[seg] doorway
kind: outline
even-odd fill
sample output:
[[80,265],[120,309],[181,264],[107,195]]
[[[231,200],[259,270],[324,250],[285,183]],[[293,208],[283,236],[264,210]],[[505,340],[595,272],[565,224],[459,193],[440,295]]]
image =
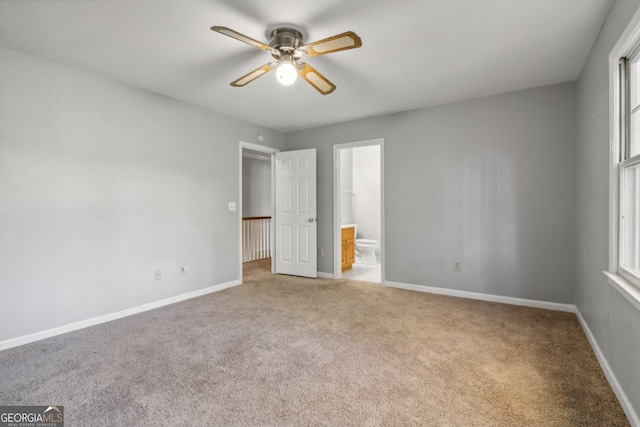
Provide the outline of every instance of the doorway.
[[270,210],[268,230],[261,230],[258,235],[267,246],[271,262],[271,273],[286,274],[313,278],[317,277],[317,222],[316,149],[297,150],[281,152],[277,149],[239,141],[239,217],[240,221],[239,232],[239,278],[243,281],[244,236],[243,175],[243,154],[258,158],[265,157],[265,153],[269,156],[270,168],[269,178],[262,177],[270,182]]
[[[346,278],[383,284],[385,275],[384,212],[384,139],[368,140],[334,145],[334,186],[333,190],[334,212],[334,278]],[[351,253],[355,259],[344,261],[349,258]]]
[[[264,229],[267,217],[274,218],[275,195],[274,190],[274,182],[275,154],[280,150],[252,143],[240,141],[239,146],[239,219],[240,223],[239,232],[239,276],[241,283],[243,279],[243,263],[246,258],[243,228],[245,230],[245,218],[249,217],[256,218],[256,222]],[[251,178],[244,163],[245,158],[257,162],[260,167],[255,169],[260,176],[256,178],[268,179],[268,194],[261,194],[254,197],[247,197],[245,189],[246,180]],[[274,234],[275,228],[274,221],[269,220],[266,230],[259,231],[261,241],[258,250],[266,249],[270,255],[274,254]],[[271,256],[270,269],[273,274],[275,270],[274,257]],[[259,163],[268,164],[268,170],[264,172],[264,166]]]

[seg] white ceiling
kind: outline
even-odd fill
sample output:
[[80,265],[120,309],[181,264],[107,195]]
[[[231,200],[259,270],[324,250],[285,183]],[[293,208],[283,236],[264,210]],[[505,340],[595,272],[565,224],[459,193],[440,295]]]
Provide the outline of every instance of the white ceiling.
[[[576,80],[614,0],[185,0],[1,0],[0,5],[0,45],[89,71],[270,128],[285,132],[544,85]],[[362,48],[311,58],[307,61],[338,87],[333,94],[323,96],[301,79],[288,88],[278,84],[272,72],[241,88],[230,87],[229,82],[272,60],[271,56],[265,52],[210,30],[213,25],[226,26],[268,44],[266,29],[280,23],[289,23],[303,28],[310,43],[351,29],[363,39]]]

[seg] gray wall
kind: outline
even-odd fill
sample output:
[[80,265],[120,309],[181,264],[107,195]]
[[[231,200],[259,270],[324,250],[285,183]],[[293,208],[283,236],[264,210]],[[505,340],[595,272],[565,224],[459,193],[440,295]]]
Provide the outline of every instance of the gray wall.
[[[281,149],[285,140],[282,134],[74,69],[0,47],[0,262],[0,341],[110,313],[195,290],[239,279],[239,212],[227,212],[227,201],[239,201],[239,140],[252,141],[259,132],[265,135],[265,141]],[[180,263],[189,267],[187,276],[178,276]],[[162,281],[154,281],[155,269],[162,269]]]
[[[575,84],[566,83],[413,111],[290,133],[286,135],[286,149],[318,148],[318,247],[325,249],[325,256],[319,259],[319,271],[333,273],[332,214],[332,148],[334,144],[384,138],[385,195],[386,199],[386,280],[405,283],[562,303],[573,303],[575,222]],[[462,260],[462,273],[452,272],[452,262]]]
[[271,205],[271,162],[267,160],[261,160],[247,157],[243,157],[243,179],[242,183],[243,189],[243,193],[242,216],[247,217],[271,216],[272,212]]
[[[609,91],[608,56],[629,21],[640,5],[639,0],[616,0],[577,84],[577,185],[576,304],[637,414],[640,414],[640,313],[609,285],[601,271],[608,269],[609,141]],[[609,307],[609,327],[604,326],[605,307]]]

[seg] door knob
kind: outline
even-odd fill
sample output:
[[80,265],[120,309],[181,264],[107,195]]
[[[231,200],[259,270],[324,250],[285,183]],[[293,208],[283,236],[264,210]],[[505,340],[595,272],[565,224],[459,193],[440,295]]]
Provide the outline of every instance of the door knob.
[[314,218],[310,218],[309,217],[308,222],[313,222],[316,220]]

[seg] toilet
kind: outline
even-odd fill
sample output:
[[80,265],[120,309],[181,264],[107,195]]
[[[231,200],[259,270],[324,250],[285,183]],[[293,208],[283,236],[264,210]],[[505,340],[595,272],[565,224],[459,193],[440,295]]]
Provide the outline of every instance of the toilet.
[[367,239],[356,239],[355,243],[357,252],[360,256],[360,263],[365,264],[376,264],[378,263],[376,255],[376,251],[379,246],[379,242],[377,240]]

